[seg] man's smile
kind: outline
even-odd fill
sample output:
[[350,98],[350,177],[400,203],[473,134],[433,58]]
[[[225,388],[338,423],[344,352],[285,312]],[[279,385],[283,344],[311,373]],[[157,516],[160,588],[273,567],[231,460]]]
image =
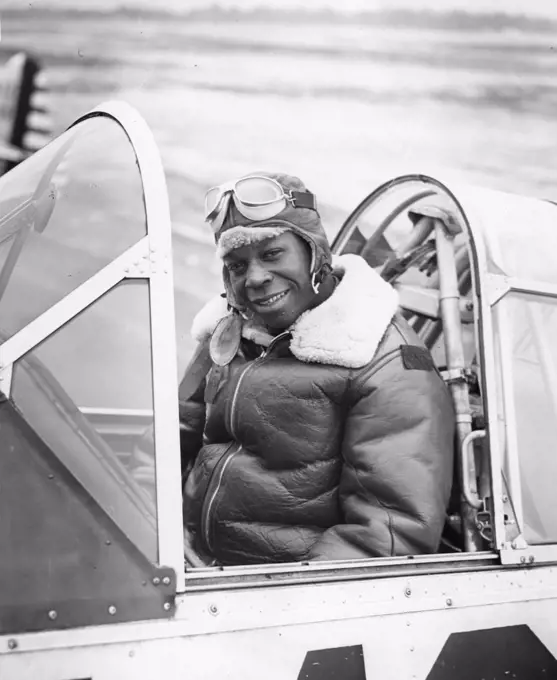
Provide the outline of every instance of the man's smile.
[[258,298],[250,301],[250,304],[256,306],[256,307],[269,308],[282,301],[287,295],[289,291],[287,290],[279,293],[263,297]]

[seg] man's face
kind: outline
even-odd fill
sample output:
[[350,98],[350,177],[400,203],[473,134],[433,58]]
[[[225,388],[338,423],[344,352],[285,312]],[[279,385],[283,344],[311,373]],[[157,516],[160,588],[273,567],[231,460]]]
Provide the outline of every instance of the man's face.
[[231,287],[238,302],[253,312],[269,329],[279,332],[285,330],[304,312],[315,304],[316,297],[311,284],[310,271],[310,251],[304,242],[292,232],[286,232],[278,236],[233,250],[225,256],[224,263],[229,273]]

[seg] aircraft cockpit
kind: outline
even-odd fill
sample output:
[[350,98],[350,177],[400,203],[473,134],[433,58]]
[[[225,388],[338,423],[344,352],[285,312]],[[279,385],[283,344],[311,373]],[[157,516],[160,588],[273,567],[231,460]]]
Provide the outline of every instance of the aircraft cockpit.
[[[184,569],[177,385],[192,342],[182,342],[185,328],[196,305],[182,306],[184,282],[174,281],[171,223],[162,164],[150,132],[140,116],[125,104],[109,103],[80,118],[65,133],[0,179],[0,479],[4,480],[0,504],[0,635],[172,617],[183,593],[363,579],[392,574],[451,573],[512,565],[529,566],[557,561],[557,502],[553,487],[557,466],[553,451],[557,435],[556,349],[552,339],[557,328],[556,206],[550,202],[462,186],[452,186],[422,175],[401,176],[375,189],[346,220],[333,242],[334,253],[358,253],[398,290],[403,314],[431,350],[437,367],[450,389],[456,415],[455,484],[443,542],[437,555],[330,563]],[[138,458],[136,448],[148,429],[155,434],[151,461]]]

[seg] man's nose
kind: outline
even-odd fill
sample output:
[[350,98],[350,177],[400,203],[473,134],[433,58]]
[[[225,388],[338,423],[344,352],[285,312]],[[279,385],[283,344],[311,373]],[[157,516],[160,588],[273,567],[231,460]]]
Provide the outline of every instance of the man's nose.
[[250,288],[260,288],[270,281],[272,277],[268,270],[259,262],[253,261],[248,267],[245,285]]

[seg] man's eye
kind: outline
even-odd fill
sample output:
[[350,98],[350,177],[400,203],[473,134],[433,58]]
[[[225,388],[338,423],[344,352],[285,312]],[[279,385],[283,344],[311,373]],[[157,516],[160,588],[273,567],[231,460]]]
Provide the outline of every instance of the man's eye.
[[283,251],[279,248],[276,248],[265,251],[264,255],[265,259],[269,259],[271,260],[276,259],[280,256]]
[[245,264],[238,262],[233,262],[235,263],[230,263],[226,265],[227,268],[229,272],[236,274],[241,274],[245,269]]

